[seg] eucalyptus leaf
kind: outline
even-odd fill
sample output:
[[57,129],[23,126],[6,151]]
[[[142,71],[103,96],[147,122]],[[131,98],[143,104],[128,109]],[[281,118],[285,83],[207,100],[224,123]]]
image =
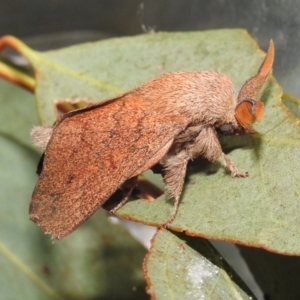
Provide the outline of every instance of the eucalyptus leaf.
[[231,76],[238,88],[252,75],[256,72],[264,56],[263,52],[259,49],[255,41],[251,39],[245,30],[235,30],[227,29],[202,32],[166,33],[145,34],[140,36],[109,39],[97,42],[86,43],[52,51],[38,52],[31,49],[19,41],[15,40],[16,48],[31,62],[36,74],[36,87],[35,91],[39,118],[44,125],[52,125],[56,118],[53,105],[54,100],[66,98],[88,97],[97,102],[133,88],[147,80],[152,79],[165,72],[184,70],[217,69]]
[[[289,116],[281,101],[282,90],[274,79],[270,78],[261,96],[265,104],[265,118],[255,126],[259,134],[248,136],[222,138],[223,149],[240,169],[250,172],[250,178],[231,178],[221,163],[209,164],[202,160],[196,160],[190,166],[178,214],[171,226],[172,230],[183,231],[191,235],[225,240],[245,245],[264,248],[273,251],[286,254],[300,254],[300,211],[298,170],[300,166],[298,158],[299,138],[299,127]],[[18,49],[31,61],[36,73],[36,98],[39,116],[44,124],[51,124],[55,118],[53,100],[63,98],[86,97],[99,101],[131,88],[164,72],[182,70],[217,69],[231,76],[237,89],[250,77],[256,73],[264,57],[263,53],[252,38],[243,30],[232,30],[227,29],[202,32],[147,34],[135,37],[120,38],[74,46],[63,49],[41,53],[34,51],[22,44]],[[163,197],[151,203],[141,200],[128,203],[117,212],[119,216],[148,224],[159,226],[168,219],[172,204]]]
[[188,237],[183,234],[176,235],[164,229],[158,231],[152,241],[152,245],[144,262],[144,270],[148,285],[147,289],[152,299],[162,300],[167,299],[188,299],[192,300],[205,299],[215,300],[220,299],[256,299],[227,264],[209,242],[203,239]]
[[289,112],[293,114],[292,115],[298,119],[300,119],[300,100],[292,96],[287,94],[283,94],[282,99],[282,103],[287,107]]

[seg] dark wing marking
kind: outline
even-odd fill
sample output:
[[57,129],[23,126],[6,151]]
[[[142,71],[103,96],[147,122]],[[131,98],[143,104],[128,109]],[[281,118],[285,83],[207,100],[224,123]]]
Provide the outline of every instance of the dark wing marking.
[[127,94],[120,99],[101,105],[81,110],[59,120],[55,126],[53,134],[45,152],[43,170],[33,193],[30,209],[31,219],[40,225],[45,232],[51,232],[53,236],[59,239],[68,234],[96,211],[120,186],[124,182],[146,168],[157,163],[168,150],[175,136],[186,127],[183,118],[175,112],[166,116],[155,110],[155,102],[152,106],[137,94]]

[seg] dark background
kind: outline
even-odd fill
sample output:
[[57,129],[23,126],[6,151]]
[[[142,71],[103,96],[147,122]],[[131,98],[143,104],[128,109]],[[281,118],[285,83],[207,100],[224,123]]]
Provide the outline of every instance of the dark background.
[[0,0],[0,35],[11,34],[21,38],[31,46],[39,50],[59,47],[83,41],[89,41],[111,36],[133,35],[153,30],[158,31],[183,31],[241,27],[247,29],[265,50],[271,38],[275,41],[276,53],[274,72],[286,92],[293,94],[299,98],[300,92],[298,85],[299,64],[300,6],[300,0],[254,0],[250,1],[246,0],[160,0],[144,1],[130,0],[126,1],[114,0],[107,1],[103,0],[50,0],[46,1],[34,0],[25,1],[21,0],[7,1]]

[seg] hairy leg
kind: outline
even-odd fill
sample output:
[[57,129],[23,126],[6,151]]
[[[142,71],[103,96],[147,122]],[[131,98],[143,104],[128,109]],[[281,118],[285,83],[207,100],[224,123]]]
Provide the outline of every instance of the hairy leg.
[[194,143],[187,146],[187,150],[191,159],[198,157],[202,155],[210,161],[213,162],[217,161],[221,156],[225,162],[225,166],[231,173],[233,177],[247,177],[249,173],[245,172],[240,172],[234,164],[225,153],[223,153],[222,149],[215,130],[211,127],[203,128],[195,140]]
[[240,172],[237,168],[223,152],[215,130],[210,127],[206,127],[202,126],[197,137],[191,142],[185,143],[181,145],[175,139],[176,147],[172,148],[176,151],[168,154],[163,163],[164,165],[164,180],[168,196],[174,199],[174,206],[171,214],[164,226],[168,227],[175,217],[179,206],[181,193],[182,193],[186,171],[188,161],[202,155],[210,161],[215,162],[222,156],[225,161],[225,167],[231,171],[232,176],[243,177],[248,177],[248,172]]
[[232,177],[247,177],[249,176],[248,172],[240,172],[237,168],[229,158],[229,157],[222,152],[222,156],[225,162],[225,166],[231,173]]
[[173,209],[170,216],[167,221],[164,225],[164,227],[168,227],[168,226],[174,219],[176,215],[179,206],[180,198],[183,188],[186,171],[187,165],[189,159],[187,154],[184,150],[174,156],[168,156],[164,163],[165,170],[164,168],[164,180],[166,188],[166,193],[168,197],[174,199],[174,204]]

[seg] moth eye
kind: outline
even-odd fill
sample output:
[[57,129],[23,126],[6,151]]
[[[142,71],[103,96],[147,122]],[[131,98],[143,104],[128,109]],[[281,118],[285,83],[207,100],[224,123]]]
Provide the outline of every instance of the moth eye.
[[263,116],[263,110],[264,104],[260,101],[248,98],[246,98],[238,102],[238,103],[235,109],[235,117],[239,124],[244,128],[250,127],[252,123],[256,120],[261,120]]
[[231,135],[235,134],[236,130],[233,125],[232,123],[227,123],[229,124],[225,124],[219,127],[218,130],[221,134],[227,135]]

